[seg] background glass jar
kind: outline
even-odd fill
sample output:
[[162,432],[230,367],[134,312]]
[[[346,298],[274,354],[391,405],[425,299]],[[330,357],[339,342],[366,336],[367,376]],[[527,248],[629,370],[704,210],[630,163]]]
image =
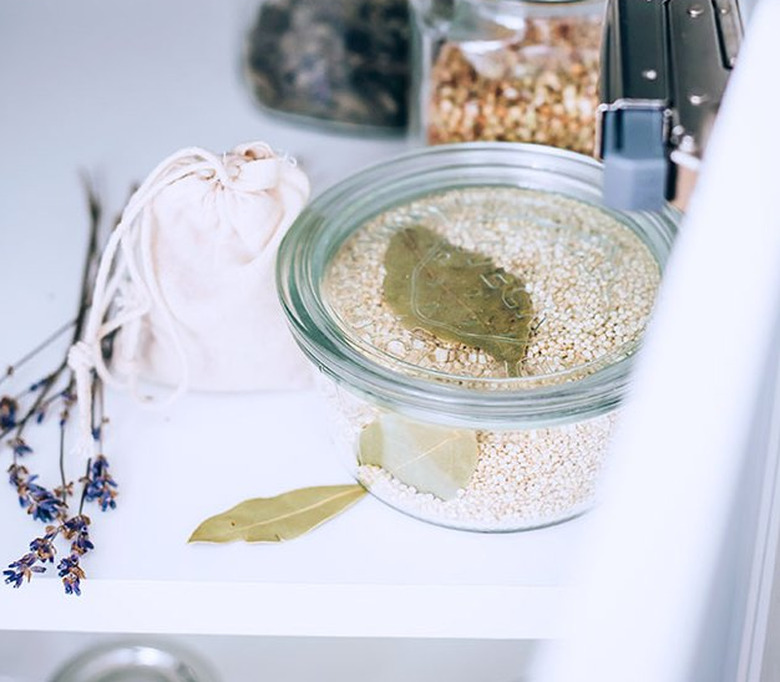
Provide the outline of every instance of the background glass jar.
[[472,530],[513,530],[551,524],[574,516],[591,506],[620,401],[675,231],[677,215],[671,208],[660,214],[619,214],[601,206],[601,165],[585,156],[538,145],[476,143],[426,148],[357,174],[318,197],[298,218],[280,246],[277,275],[281,298],[296,340],[319,370],[319,382],[331,410],[335,441],[353,475],[380,499],[407,513],[434,523]]
[[416,27],[415,88],[418,97],[416,122],[426,142],[433,144],[483,140],[541,143],[592,155],[594,150],[600,55],[605,5],[603,0],[412,0]]
[[310,122],[334,124],[346,129],[406,130],[410,63],[409,54],[410,18],[406,0],[330,0],[326,3],[307,0],[262,0],[247,38],[245,49],[245,73],[256,99],[265,108]]

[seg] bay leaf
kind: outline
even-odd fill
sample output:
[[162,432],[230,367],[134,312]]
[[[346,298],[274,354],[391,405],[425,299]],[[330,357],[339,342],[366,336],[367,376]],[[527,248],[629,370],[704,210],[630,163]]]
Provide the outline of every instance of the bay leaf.
[[429,492],[444,500],[454,498],[459,490],[467,485],[475,469],[478,455],[478,448],[475,431],[424,424],[412,421],[388,412],[365,427],[361,433],[359,443],[359,459],[361,463],[381,467],[400,481],[415,488],[420,492]]
[[384,259],[386,273],[383,284],[385,301],[408,328],[420,327],[443,339],[484,351],[498,361],[506,364],[509,376],[517,376],[519,363],[525,355],[533,316],[531,301],[520,278],[499,267],[488,257],[453,245],[429,228],[418,225],[399,230],[391,237]]
[[229,542],[239,540],[250,542],[278,542],[295,538],[315,528],[345,510],[364,496],[367,492],[361,485],[351,484],[302,488],[293,490],[271,498],[256,498],[247,500],[220,514],[211,517],[202,522],[191,535],[188,542]]

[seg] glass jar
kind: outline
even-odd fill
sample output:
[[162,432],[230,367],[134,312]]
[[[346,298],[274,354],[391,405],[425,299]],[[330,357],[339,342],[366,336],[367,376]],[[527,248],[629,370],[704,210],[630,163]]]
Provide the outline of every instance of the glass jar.
[[245,50],[245,73],[257,101],[268,109],[313,122],[336,124],[347,128],[358,127],[383,130],[406,129],[410,64],[409,53],[410,18],[406,0],[331,0],[327,2],[312,2],[308,0],[262,0],[255,22],[247,38]]
[[671,207],[658,214],[620,214],[601,206],[602,166],[592,158],[548,147],[498,142],[427,147],[360,173],[322,194],[303,211],[280,245],[276,282],[294,337],[319,371],[318,381],[331,411],[334,438],[352,474],[377,497],[403,512],[437,524],[470,530],[501,531],[538,527],[571,518],[591,506],[619,406],[676,228],[677,214]]
[[590,155],[594,152],[600,57],[605,0],[412,0],[416,19],[418,48],[415,60],[418,124],[427,143],[434,144],[484,140],[541,143]]

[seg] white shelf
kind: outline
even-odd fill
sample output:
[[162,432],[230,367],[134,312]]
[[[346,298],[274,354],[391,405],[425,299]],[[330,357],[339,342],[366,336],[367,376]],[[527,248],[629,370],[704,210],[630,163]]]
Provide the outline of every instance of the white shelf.
[[[560,636],[562,628],[557,617],[581,522],[577,521],[539,531],[511,534],[475,534],[439,528],[402,515],[370,497],[306,536],[281,544],[186,544],[190,533],[202,519],[247,498],[275,494],[295,487],[350,481],[327,440],[322,404],[312,392],[257,395],[190,395],[165,412],[146,412],[125,396],[112,394],[108,409],[112,421],[106,449],[122,491],[117,510],[91,513],[96,549],[83,560],[89,575],[80,598],[64,596],[59,581],[39,575],[16,591],[4,585],[0,593],[0,629],[44,629],[113,632],[539,639]],[[20,555],[41,527],[21,514],[10,486],[0,497],[0,513],[6,521],[0,531],[0,547],[8,561]],[[52,449],[44,480],[56,480]],[[33,468],[47,457],[44,447],[29,460]],[[69,462],[76,476],[82,463]]]
[[[215,583],[91,580],[90,595],[74,606],[51,608],[57,601],[59,586],[45,585],[34,590],[36,597],[3,599],[4,607],[12,608],[14,615],[6,630],[158,634],[245,635],[290,637],[411,638],[506,640],[546,640],[560,637],[564,632],[553,614],[560,609],[561,597],[550,589],[532,588],[423,586],[315,585],[255,583]],[[42,607],[47,614],[44,628],[41,617]]]
[[[0,629],[239,634],[541,639],[561,635],[560,608],[582,520],[535,532],[501,535],[470,534],[431,526],[399,514],[369,496],[340,517],[302,538],[280,545],[187,545],[186,538],[201,520],[246,498],[275,494],[297,487],[350,481],[327,443],[324,412],[317,396],[306,392],[258,395],[190,395],[165,412],[146,412],[121,395],[109,395],[110,431],[106,448],[122,493],[117,511],[92,514],[95,551],[84,559],[88,576],[81,598],[65,597],[58,580],[41,575],[17,591],[0,584]],[[205,0],[195,9],[184,0],[161,3],[150,0],[104,4],[80,0],[63,3],[33,0],[6,6],[0,28],[0,84],[6,104],[0,111],[0,129],[4,130],[0,224],[2,316],[0,363],[16,358],[68,318],[74,310],[87,221],[78,173],[82,169],[96,177],[108,211],[118,210],[132,182],[140,180],[161,158],[178,148],[195,144],[217,151],[260,138],[299,157],[317,192],[365,164],[394,154],[408,146],[404,140],[351,138],[302,129],[262,116],[253,105],[238,75],[240,37],[254,4]],[[4,565],[21,555],[40,528],[20,511],[11,486],[0,487],[0,561]],[[54,481],[56,438],[50,438],[29,461],[45,481]],[[70,474],[77,479],[83,464],[69,460]],[[4,470],[11,455],[4,449],[0,461]]]

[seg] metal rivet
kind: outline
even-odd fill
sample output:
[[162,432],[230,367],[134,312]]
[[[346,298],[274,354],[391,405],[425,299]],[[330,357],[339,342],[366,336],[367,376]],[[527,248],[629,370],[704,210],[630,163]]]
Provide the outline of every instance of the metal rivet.
[[700,5],[694,5],[689,7],[687,11],[688,15],[692,18],[696,18],[700,16],[704,13],[704,8]]
[[722,6],[719,11],[721,15],[728,15],[730,12],[730,7],[726,6]]
[[691,93],[688,97],[688,101],[694,106],[699,106],[703,104],[709,100],[708,94],[695,93]]
[[681,152],[688,153],[694,153],[697,147],[696,142],[693,136],[689,135],[685,135],[681,140],[678,148]]
[[652,69],[647,69],[642,71],[642,75],[646,80],[653,81],[657,79],[658,74],[656,70]]

